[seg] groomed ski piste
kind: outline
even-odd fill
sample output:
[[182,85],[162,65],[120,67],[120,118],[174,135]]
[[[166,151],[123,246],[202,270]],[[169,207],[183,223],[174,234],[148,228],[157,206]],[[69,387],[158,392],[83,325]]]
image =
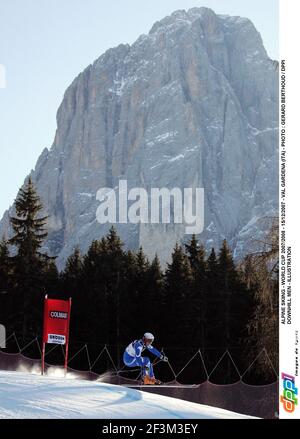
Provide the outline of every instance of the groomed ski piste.
[[39,418],[64,419],[179,419],[244,419],[252,417],[217,408],[198,404],[178,399],[145,392],[117,385],[108,384],[100,381],[88,381],[78,378],[75,373],[68,373],[65,378],[61,369],[51,368],[46,376],[42,376],[36,372],[14,372],[0,371],[0,419],[35,419]]

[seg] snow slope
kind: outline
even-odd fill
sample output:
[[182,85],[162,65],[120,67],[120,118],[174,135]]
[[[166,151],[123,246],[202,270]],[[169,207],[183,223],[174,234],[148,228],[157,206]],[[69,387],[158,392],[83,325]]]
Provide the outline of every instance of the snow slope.
[[208,418],[212,419],[229,418],[249,418],[247,416],[216,408],[201,405],[177,399],[149,393],[114,385],[77,379],[75,375],[69,374],[67,378],[58,377],[54,375],[49,377],[42,377],[36,374],[0,371],[0,418],[87,418],[110,419],[134,419],[141,418],[148,419],[153,418],[160,419],[164,418],[171,419],[194,419]]

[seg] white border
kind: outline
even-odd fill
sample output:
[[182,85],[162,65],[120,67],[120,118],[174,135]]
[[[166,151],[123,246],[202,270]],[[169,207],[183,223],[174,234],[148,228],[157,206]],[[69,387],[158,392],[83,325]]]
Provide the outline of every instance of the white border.
[[[296,376],[296,357],[295,348],[298,347],[298,355],[300,359],[300,341],[297,347],[295,334],[298,329],[300,339],[300,313],[299,309],[300,301],[298,296],[297,285],[300,290],[300,273],[299,269],[300,255],[300,199],[299,195],[300,189],[299,181],[300,169],[300,113],[299,109],[300,99],[300,76],[299,55],[300,27],[299,0],[280,0],[280,59],[286,61],[286,70],[285,74],[286,82],[286,194],[285,198],[286,216],[286,227],[280,225],[280,233],[285,230],[286,236],[286,247],[292,247],[291,309],[291,324],[281,322],[281,290],[286,294],[288,284],[284,285],[280,278],[279,308],[280,344],[279,405],[279,415],[281,419],[287,419],[300,418],[300,405],[295,405],[294,413],[288,413],[284,408],[280,398],[283,392],[282,372],[295,377],[295,386],[299,388],[299,376]],[[283,271],[287,269],[286,251],[280,254],[280,267]],[[279,71],[281,80],[281,61],[279,62]],[[280,213],[282,213],[282,207],[280,203]],[[281,91],[281,81],[278,82]],[[279,151],[282,151],[281,141]],[[281,160],[278,168],[281,169]]]

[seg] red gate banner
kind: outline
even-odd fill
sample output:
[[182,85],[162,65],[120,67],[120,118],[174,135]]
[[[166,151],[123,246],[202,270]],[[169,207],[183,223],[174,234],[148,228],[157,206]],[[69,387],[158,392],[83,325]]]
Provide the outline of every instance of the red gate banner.
[[44,317],[43,340],[42,367],[42,374],[44,373],[45,365],[45,348],[47,343],[52,344],[57,344],[66,345],[65,362],[65,368],[67,371],[68,355],[69,333],[70,316],[71,308],[71,298],[67,301],[55,299],[49,299],[46,295],[44,305]]
[[58,300],[45,298],[44,313],[44,325],[43,342],[46,343],[61,344],[65,344],[68,337],[70,316],[70,309],[71,305],[69,301]]

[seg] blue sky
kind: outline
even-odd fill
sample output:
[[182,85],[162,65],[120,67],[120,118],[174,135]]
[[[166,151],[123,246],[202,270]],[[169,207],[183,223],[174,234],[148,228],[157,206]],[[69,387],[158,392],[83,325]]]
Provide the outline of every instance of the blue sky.
[[5,67],[6,77],[6,88],[0,88],[0,162],[1,166],[0,181],[1,192],[0,201],[0,218],[4,211],[13,201],[26,176],[35,165],[37,159],[44,147],[50,147],[53,141],[56,127],[56,112],[66,88],[79,73],[103,53],[107,49],[122,43],[133,43],[141,33],[148,33],[153,23],[176,10],[204,6],[212,8],[216,13],[245,16],[251,19],[261,34],[266,48],[271,58],[278,58],[278,0],[152,0],[147,2],[139,0],[113,0],[109,2],[100,0],[0,0],[0,64]]

